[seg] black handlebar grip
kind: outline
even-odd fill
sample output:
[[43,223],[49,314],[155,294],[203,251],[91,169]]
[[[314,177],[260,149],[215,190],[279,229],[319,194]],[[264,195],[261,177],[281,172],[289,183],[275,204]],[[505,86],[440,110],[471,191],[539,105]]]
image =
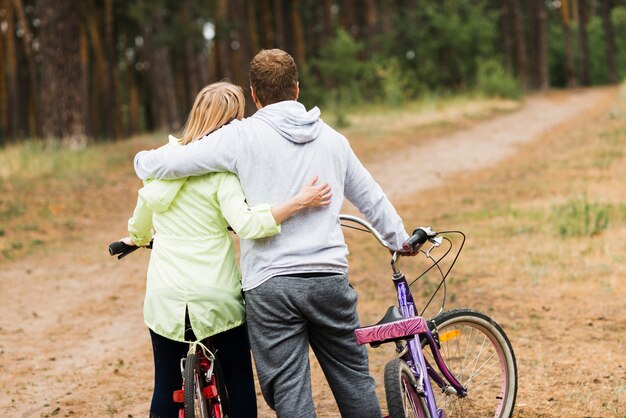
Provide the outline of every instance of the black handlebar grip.
[[415,251],[416,246],[420,246],[426,242],[428,238],[428,234],[421,228],[418,228],[413,231],[413,235],[403,244],[403,249],[406,251]]
[[118,242],[114,242],[109,245],[109,252],[111,256],[119,254],[125,252],[125,251],[129,246],[124,243],[120,241],[116,241]]
[[109,244],[109,252],[111,256],[118,255],[118,259],[122,259],[133,252],[139,248],[138,246],[134,246],[128,245],[120,241]]

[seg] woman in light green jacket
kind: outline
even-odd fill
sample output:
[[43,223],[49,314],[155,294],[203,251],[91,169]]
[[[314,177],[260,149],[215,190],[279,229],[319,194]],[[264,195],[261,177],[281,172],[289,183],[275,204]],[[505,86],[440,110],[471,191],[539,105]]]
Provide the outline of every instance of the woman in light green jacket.
[[[146,294],[144,304],[144,319],[152,338],[155,367],[155,385],[150,413],[151,417],[177,417],[179,406],[172,401],[172,393],[181,386],[180,360],[188,351],[188,342],[210,338],[218,353],[230,399],[237,400],[230,404],[230,417],[256,417],[256,400],[244,314],[240,272],[237,266],[232,239],[228,231],[228,225],[243,239],[257,239],[280,233],[280,223],[302,208],[330,204],[331,193],[327,184],[317,186],[315,178],[293,198],[278,206],[262,205],[249,207],[238,179],[233,173],[214,173],[206,175],[169,181],[150,181],[141,189],[133,216],[128,223],[129,236],[125,242],[143,246],[154,240],[147,276]],[[180,140],[170,135],[168,147],[182,146],[206,135],[232,120],[243,116],[244,100],[242,88],[221,81],[206,87],[197,95]]]

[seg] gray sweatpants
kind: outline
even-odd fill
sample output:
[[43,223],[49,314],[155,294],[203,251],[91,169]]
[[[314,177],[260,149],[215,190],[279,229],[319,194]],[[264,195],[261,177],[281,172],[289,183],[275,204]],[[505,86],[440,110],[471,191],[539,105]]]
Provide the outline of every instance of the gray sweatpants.
[[359,325],[356,309],[357,295],[345,275],[306,278],[278,276],[245,293],[247,321],[251,346],[263,395],[269,406],[276,411],[278,418],[316,417],[312,398],[308,349],[310,344],[320,364],[332,391],[342,416],[360,418],[381,417],[381,410],[374,390],[375,384],[369,373],[368,359],[366,347],[357,345],[353,332]]

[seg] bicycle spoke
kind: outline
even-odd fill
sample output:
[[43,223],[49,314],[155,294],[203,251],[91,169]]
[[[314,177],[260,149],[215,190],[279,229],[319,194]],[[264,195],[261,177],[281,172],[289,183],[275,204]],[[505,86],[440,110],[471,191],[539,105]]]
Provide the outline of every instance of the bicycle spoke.
[[[444,410],[448,418],[459,417],[501,417],[505,414],[510,414],[510,399],[507,394],[511,388],[507,374],[507,364],[502,351],[504,347],[492,337],[496,335],[487,321],[483,326],[480,322],[473,322],[482,315],[468,312],[468,321],[460,320],[455,322],[455,316],[451,317],[449,324],[437,327],[440,335],[445,333],[454,335],[440,343],[440,352],[444,362],[452,374],[468,391],[467,396],[462,398],[454,394],[448,395],[443,392],[436,392],[435,396],[438,407]],[[434,361],[435,356],[429,350],[425,350],[425,354]],[[504,402],[509,402],[509,407],[504,406]]]

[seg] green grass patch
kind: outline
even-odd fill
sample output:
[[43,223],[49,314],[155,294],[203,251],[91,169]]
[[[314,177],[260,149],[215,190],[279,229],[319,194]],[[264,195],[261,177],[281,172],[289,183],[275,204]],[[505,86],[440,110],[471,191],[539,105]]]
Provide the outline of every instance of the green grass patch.
[[594,202],[590,202],[586,194],[581,197],[572,198],[562,205],[556,206],[553,210],[553,219],[559,234],[562,238],[579,237],[590,237],[598,235],[608,228],[611,209],[611,205]]

